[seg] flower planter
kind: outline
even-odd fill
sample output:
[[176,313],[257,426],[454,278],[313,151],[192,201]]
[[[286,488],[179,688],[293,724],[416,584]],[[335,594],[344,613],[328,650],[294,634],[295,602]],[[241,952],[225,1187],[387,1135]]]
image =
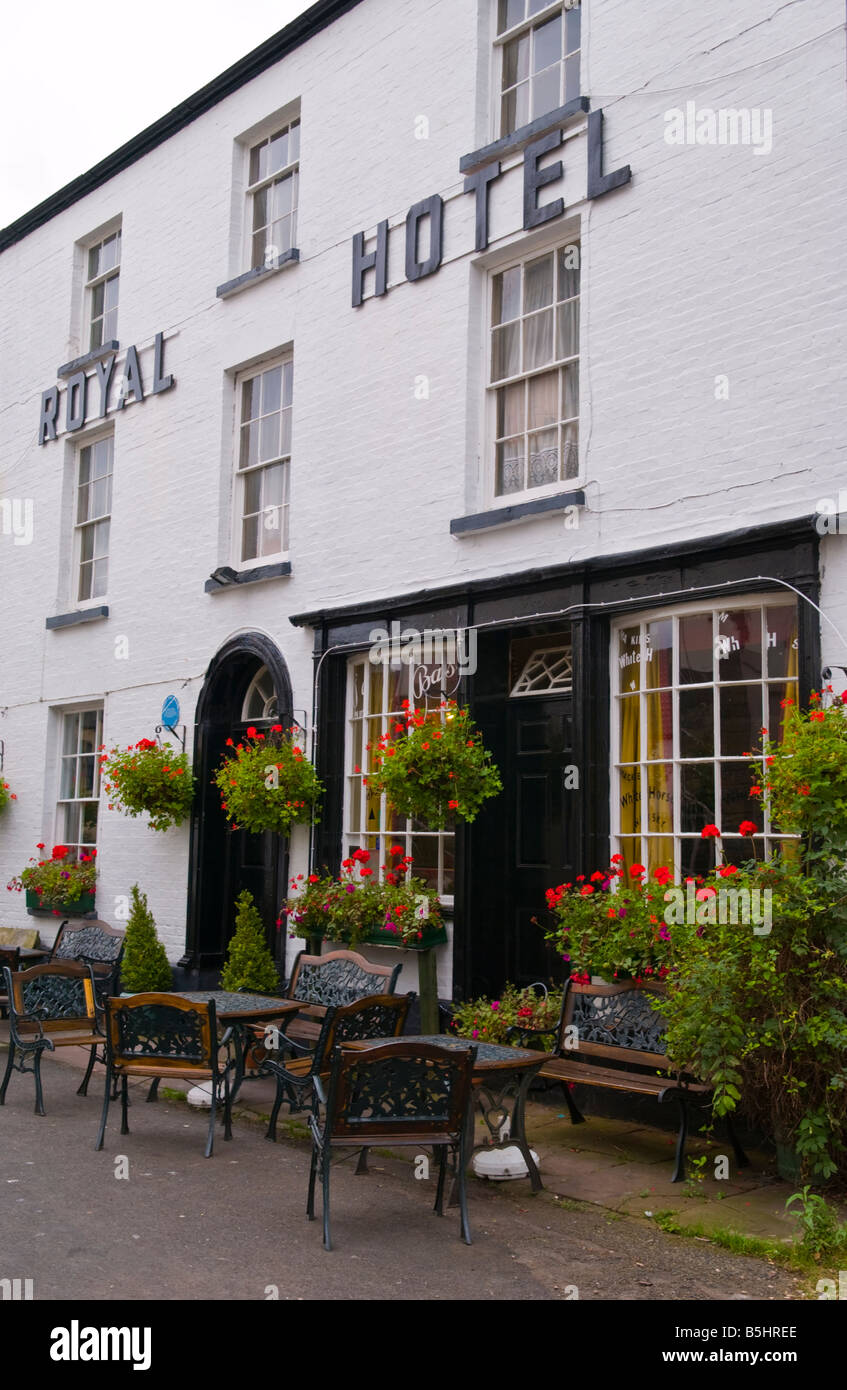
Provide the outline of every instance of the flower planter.
[[361,938],[362,943],[390,947],[403,950],[423,951],[435,946],[446,944],[448,939],[445,927],[441,926],[428,926],[423,929],[421,937],[411,941],[402,939],[397,933],[383,928],[374,928]]
[[95,896],[92,892],[84,894],[78,899],[71,903],[55,903],[45,902],[42,896],[33,891],[25,890],[27,912],[53,915],[57,912],[63,916],[82,916],[95,909]]

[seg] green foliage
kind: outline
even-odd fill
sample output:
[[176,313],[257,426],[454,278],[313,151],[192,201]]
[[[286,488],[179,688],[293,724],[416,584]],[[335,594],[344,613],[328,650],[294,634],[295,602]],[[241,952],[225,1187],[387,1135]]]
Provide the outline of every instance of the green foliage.
[[667,868],[657,868],[649,879],[643,866],[635,863],[626,871],[622,866],[622,856],[614,855],[609,868],[547,890],[547,905],[556,923],[545,935],[552,941],[576,980],[587,982],[593,973],[607,979],[664,980],[672,965],[680,931],[671,932],[664,919],[665,893],[672,874]]
[[121,986],[127,993],[150,992],[169,992],[172,987],[172,970],[163,945],[157,936],[154,919],[148,907],[147,898],[135,884],[131,889],[131,909],[126,932],[124,956],[121,968]]
[[0,778],[0,812],[2,812],[10,801],[17,800],[16,794],[12,792],[9,783]]
[[221,989],[232,991],[245,990],[272,996],[278,995],[280,987],[278,972],[266,942],[262,920],[251,893],[245,889],[236,900],[236,928],[228,948],[225,964],[221,974]]
[[847,1225],[841,1223],[837,1212],[823,1197],[811,1193],[810,1188],[807,1184],[801,1191],[793,1194],[784,1204],[787,1212],[795,1205],[799,1207],[799,1218],[803,1232],[800,1248],[818,1263],[824,1258],[838,1255],[847,1249]]
[[151,829],[164,831],[183,822],[190,813],[194,795],[194,780],[186,754],[148,739],[143,739],[123,750],[116,747],[100,757],[102,774],[106,777],[105,790],[109,797],[109,809],[116,808],[125,814],[134,817],[147,812]]
[[466,708],[459,708],[454,701],[444,701],[438,709],[427,712],[413,710],[408,701],[403,701],[404,713],[380,739],[372,757],[371,772],[366,781],[370,792],[385,794],[396,815],[422,820],[432,829],[443,829],[455,819],[472,822],[484,801],[502,790],[500,777]]
[[308,937],[314,935],[354,946],[372,931],[384,931],[400,945],[418,942],[426,928],[442,927],[440,901],[423,881],[411,876],[412,859],[400,845],[391,847],[387,862],[382,865],[382,878],[369,865],[371,853],[360,848],[342,862],[342,871],[339,877],[310,875],[307,881],[302,873],[290,881],[296,893],[283,904],[279,926],[285,914],[291,935]]
[[[50,857],[37,860],[33,857],[21,874],[12,878],[6,886],[10,890],[31,892],[36,894],[40,906],[46,909],[58,910],[62,905],[76,902],[86,894],[95,892],[97,875],[96,862],[96,850],[74,857],[74,852],[66,845],[57,845],[52,848]],[[45,850],[44,844],[38,844],[36,849]]]
[[541,1051],[550,1050],[554,1044],[556,1026],[561,1011],[562,991],[537,994],[532,987],[519,988],[508,982],[496,1000],[483,997],[457,1005],[454,1010],[450,1026],[457,1035],[477,1041],[519,1045],[520,1039],[517,1035],[508,1036],[508,1028],[515,1025],[528,1029],[551,1027],[551,1034],[530,1040],[532,1047]]
[[267,736],[251,726],[247,731],[247,741],[236,744],[230,737],[226,745],[234,751],[225,757],[213,778],[221,794],[222,808],[234,828],[242,828],[254,833],[268,831],[287,836],[293,823],[308,823],[317,819],[315,807],[323,792],[323,787],[311,763],[294,740],[295,728],[284,735],[281,725],[273,725]]

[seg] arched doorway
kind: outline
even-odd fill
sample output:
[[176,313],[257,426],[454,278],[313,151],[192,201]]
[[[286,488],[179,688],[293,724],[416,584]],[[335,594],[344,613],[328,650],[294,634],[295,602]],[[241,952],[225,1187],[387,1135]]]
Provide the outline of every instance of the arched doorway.
[[235,900],[245,888],[251,892],[262,917],[270,947],[275,953],[285,945],[274,925],[287,881],[287,841],[274,834],[231,830],[220,804],[220,794],[211,779],[224,754],[227,738],[244,736],[248,725],[291,724],[292,715],[291,685],[285,660],[273,642],[261,633],[250,632],[231,638],[212,660],[198,702],[195,735],[194,764],[199,788],[192,821],[186,952],[179,965],[193,971],[210,971],[219,969],[234,928]]

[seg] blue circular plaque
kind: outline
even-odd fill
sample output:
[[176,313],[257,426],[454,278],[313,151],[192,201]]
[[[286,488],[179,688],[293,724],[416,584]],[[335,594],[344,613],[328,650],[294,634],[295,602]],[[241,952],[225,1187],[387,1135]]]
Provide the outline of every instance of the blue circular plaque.
[[180,715],[180,708],[178,699],[173,695],[169,695],[164,701],[162,706],[161,721],[164,727],[172,729],[177,725]]

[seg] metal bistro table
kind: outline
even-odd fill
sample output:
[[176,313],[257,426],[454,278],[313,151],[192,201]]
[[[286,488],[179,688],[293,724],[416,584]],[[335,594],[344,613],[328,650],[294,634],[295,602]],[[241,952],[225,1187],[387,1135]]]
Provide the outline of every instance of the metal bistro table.
[[[532,1080],[552,1054],[514,1047],[480,1042],[451,1035],[404,1035],[398,1039],[378,1039],[344,1042],[344,1048],[365,1048],[396,1041],[427,1043],[453,1050],[462,1050],[474,1045],[477,1051],[473,1074],[473,1084],[476,1101],[490,1135],[485,1144],[474,1144],[474,1104],[468,1106],[467,1127],[467,1156],[469,1161],[477,1150],[490,1147],[501,1148],[516,1146],[525,1160],[533,1192],[541,1191],[543,1184],[526,1139],[525,1128],[525,1103]],[[508,1134],[504,1135],[504,1126],[508,1128]]]
[[[231,1101],[234,1101],[244,1078],[244,1024],[267,1021],[296,1013],[304,1006],[302,1001],[294,1001],[247,993],[211,990],[207,991],[170,991],[193,1003],[215,1002],[217,1020],[232,1028],[235,1056],[234,1077],[231,1089]],[[148,1099],[154,1099],[158,1089],[158,1077],[152,1084]]]

